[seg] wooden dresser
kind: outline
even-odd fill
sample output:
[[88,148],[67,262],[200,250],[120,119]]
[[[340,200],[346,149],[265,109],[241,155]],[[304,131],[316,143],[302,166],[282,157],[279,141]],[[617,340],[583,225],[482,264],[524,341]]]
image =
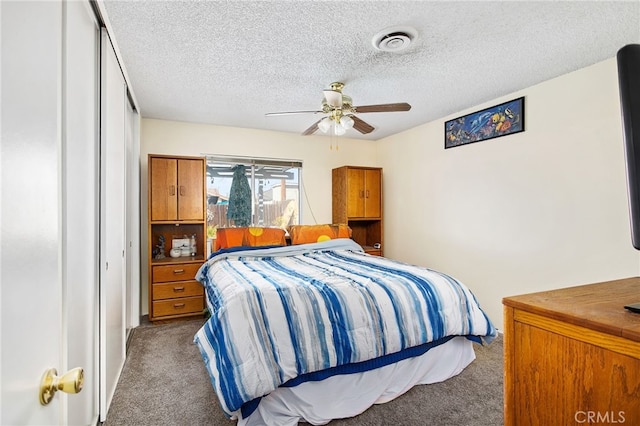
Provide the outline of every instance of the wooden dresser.
[[363,247],[368,254],[383,256],[382,170],[382,168],[348,166],[332,169],[332,223],[347,223],[352,230],[352,239]]
[[504,424],[508,426],[541,425],[608,424],[640,425],[640,315],[624,309],[624,305],[640,302],[640,278],[625,279],[504,298]]
[[[149,220],[148,243],[149,299],[149,320],[154,321],[193,316],[202,316],[204,307],[204,291],[202,285],[195,280],[196,273],[205,260],[206,229],[205,190],[205,159],[201,157],[177,157],[151,154],[148,158],[149,177],[148,214]],[[196,254],[177,257],[171,257],[170,252],[174,238],[189,238],[195,235],[196,247]],[[160,258],[156,254],[161,236],[165,240],[164,257]]]

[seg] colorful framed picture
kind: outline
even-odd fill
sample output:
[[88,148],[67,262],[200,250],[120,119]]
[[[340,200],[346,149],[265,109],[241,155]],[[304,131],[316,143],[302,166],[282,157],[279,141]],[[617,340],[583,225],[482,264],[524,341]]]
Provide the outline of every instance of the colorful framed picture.
[[445,122],[445,149],[508,135],[525,131],[524,96],[516,99],[453,119]]

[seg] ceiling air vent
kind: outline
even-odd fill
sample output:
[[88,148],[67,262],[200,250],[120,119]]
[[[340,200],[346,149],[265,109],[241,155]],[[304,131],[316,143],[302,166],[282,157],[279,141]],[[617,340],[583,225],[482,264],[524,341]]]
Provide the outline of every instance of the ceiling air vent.
[[417,31],[411,27],[391,27],[393,28],[388,28],[376,34],[372,40],[372,44],[376,49],[387,52],[398,52],[407,49],[412,42],[417,36]]

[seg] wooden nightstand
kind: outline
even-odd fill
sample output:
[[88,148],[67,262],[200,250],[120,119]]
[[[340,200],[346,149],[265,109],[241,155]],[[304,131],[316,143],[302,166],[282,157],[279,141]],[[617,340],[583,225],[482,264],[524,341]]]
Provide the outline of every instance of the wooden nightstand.
[[153,314],[155,319],[189,315],[201,315],[204,308],[203,300],[204,290],[202,285],[193,278],[204,261],[202,257],[197,263],[190,263],[154,264],[152,268],[152,293],[151,297]]

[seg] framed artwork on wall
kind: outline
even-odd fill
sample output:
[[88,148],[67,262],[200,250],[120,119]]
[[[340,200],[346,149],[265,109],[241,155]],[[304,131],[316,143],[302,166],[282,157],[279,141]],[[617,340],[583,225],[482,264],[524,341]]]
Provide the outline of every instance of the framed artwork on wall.
[[524,96],[516,99],[456,118],[445,122],[445,149],[490,139],[521,132],[525,130]]

